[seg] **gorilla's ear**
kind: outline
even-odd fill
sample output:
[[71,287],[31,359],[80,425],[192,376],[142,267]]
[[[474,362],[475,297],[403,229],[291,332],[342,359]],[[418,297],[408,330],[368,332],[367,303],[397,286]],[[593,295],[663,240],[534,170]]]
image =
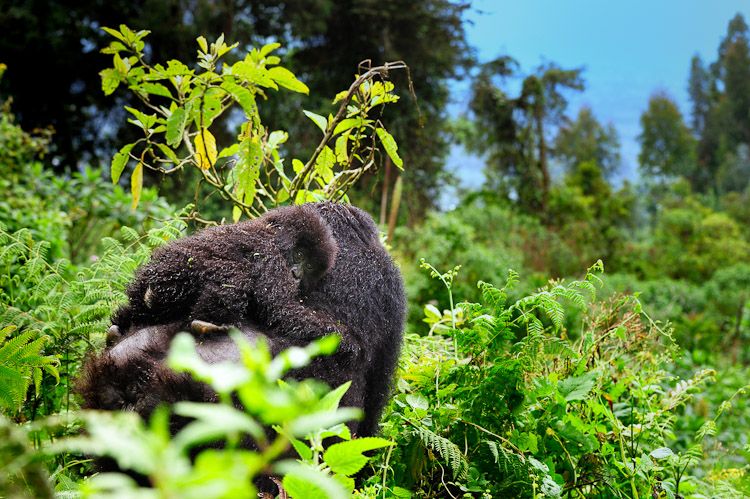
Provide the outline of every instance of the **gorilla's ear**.
[[305,284],[309,284],[320,279],[334,266],[338,250],[338,246],[329,225],[311,205],[301,205],[288,207],[276,210],[268,215],[270,223],[277,227],[276,242],[280,250],[287,260],[295,275]]

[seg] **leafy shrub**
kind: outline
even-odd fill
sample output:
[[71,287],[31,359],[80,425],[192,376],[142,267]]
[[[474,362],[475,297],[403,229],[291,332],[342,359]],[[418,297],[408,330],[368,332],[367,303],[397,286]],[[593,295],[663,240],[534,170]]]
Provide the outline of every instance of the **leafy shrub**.
[[[677,350],[669,331],[656,325],[633,296],[615,295],[605,300],[595,300],[599,266],[593,267],[583,281],[552,282],[539,291],[512,302],[508,293],[518,278],[512,273],[502,289],[480,282],[480,303],[460,305],[462,319],[454,328],[433,328],[430,337],[409,336],[398,382],[398,391],[385,418],[385,434],[399,443],[382,461],[380,474],[367,483],[369,492],[401,497],[405,489],[419,497],[470,496],[499,497],[678,497],[717,496],[720,490],[740,494],[743,472],[711,481],[702,480],[702,460],[713,445],[717,418],[740,400],[731,398],[712,417],[706,413],[692,433],[682,433],[679,441],[675,440],[676,423],[696,392],[700,392],[713,377],[713,370],[700,370],[683,381],[669,372]],[[566,308],[585,310],[573,336],[565,324]]]
[[60,379],[48,376],[41,379],[41,388],[31,395],[24,406],[21,418],[34,420],[39,414],[48,415],[70,408],[71,399],[70,394],[71,379],[77,372],[85,352],[93,346],[103,346],[105,332],[111,313],[125,298],[124,289],[137,267],[147,260],[153,248],[179,236],[185,230],[185,224],[178,220],[152,230],[142,237],[132,229],[124,228],[122,237],[128,242],[127,246],[111,237],[101,241],[104,249],[101,257],[92,264],[77,271],[68,260],[60,259],[48,264],[49,242],[36,240],[28,228],[12,233],[0,227],[0,323],[3,328],[12,325],[15,330],[10,342],[17,338],[27,338],[34,346],[42,338],[49,338],[42,351],[60,360]]
[[[322,139],[306,163],[294,158],[286,167],[280,153],[281,146],[288,140],[288,134],[282,130],[270,131],[261,122],[258,101],[280,87],[306,95],[310,91],[292,72],[280,65],[281,59],[273,53],[281,44],[270,43],[246,53],[245,57],[231,64],[227,57],[239,44],[226,45],[223,35],[211,44],[203,36],[197,37],[198,51],[197,68],[191,69],[181,61],[171,60],[163,64],[150,64],[147,60],[144,40],[150,32],[146,30],[134,31],[123,24],[118,29],[102,28],[115,39],[101,52],[112,55],[113,66],[100,71],[103,92],[109,96],[121,85],[129,87],[141,102],[140,109],[125,107],[132,116],[128,121],[142,131],[143,137],[122,147],[114,157],[111,166],[112,180],[117,183],[128,163],[136,162],[129,176],[134,207],[139,204],[145,168],[168,175],[187,168],[200,172],[202,181],[233,206],[232,218],[236,221],[243,215],[253,218],[278,205],[327,199],[338,200],[345,198],[347,190],[376,164],[383,151],[399,169],[403,163],[397,152],[396,142],[377,117],[377,110],[398,100],[392,82],[375,80],[387,76],[390,70],[407,68],[402,62],[388,63],[364,71],[347,90],[336,95],[332,104],[339,104],[335,115],[321,116],[309,111],[304,112],[323,133]],[[245,115],[236,142],[221,149],[210,129],[217,119],[233,107]]]

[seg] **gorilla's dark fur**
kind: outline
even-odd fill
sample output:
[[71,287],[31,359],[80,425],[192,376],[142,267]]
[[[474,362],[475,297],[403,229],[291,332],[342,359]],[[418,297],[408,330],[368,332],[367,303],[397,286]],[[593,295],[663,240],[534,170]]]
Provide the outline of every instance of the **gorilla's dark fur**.
[[300,303],[301,293],[310,288],[333,266],[338,248],[328,226],[311,205],[276,209],[253,221],[209,228],[193,236],[178,240],[154,252],[150,262],[139,270],[127,291],[129,303],[114,314],[113,323],[122,332],[139,327],[182,321],[188,324],[193,320],[236,326],[250,322],[264,325],[267,332],[278,331],[284,336],[308,340],[323,331],[332,332],[339,329],[336,324]]
[[[171,371],[162,364],[170,340],[177,331],[188,329],[191,320],[202,320],[222,325],[235,325],[249,338],[266,336],[274,354],[290,346],[303,344],[336,330],[343,338],[338,352],[292,374],[296,378],[317,377],[333,387],[352,379],[352,385],[342,401],[343,406],[363,407],[366,418],[352,428],[360,437],[377,432],[377,422],[387,397],[400,348],[405,310],[405,299],[400,273],[380,242],[376,226],[369,215],[353,206],[324,202],[274,210],[255,221],[210,229],[160,248],[128,288],[129,304],[114,315],[113,322],[123,334],[118,343],[87,361],[78,385],[87,407],[110,409],[129,408],[147,416],[158,403],[185,400],[214,401],[214,395],[206,386]],[[197,351],[209,362],[236,358],[236,348],[225,334],[202,335]],[[295,266],[300,264],[293,251],[303,248],[302,264],[313,266],[295,273]]]

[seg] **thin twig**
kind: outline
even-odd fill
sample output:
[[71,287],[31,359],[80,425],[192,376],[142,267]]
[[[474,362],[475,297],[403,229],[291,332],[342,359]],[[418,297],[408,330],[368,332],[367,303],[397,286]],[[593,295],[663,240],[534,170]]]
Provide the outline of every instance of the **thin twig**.
[[313,168],[318,158],[332,137],[336,126],[345,118],[347,108],[355,93],[361,85],[375,76],[387,74],[390,70],[397,69],[404,69],[408,66],[402,61],[396,61],[391,63],[387,63],[370,69],[355,80],[349,88],[346,95],[342,101],[336,115],[328,126],[321,141],[312,155],[302,170],[295,178],[290,188],[290,198],[294,200],[303,182]]

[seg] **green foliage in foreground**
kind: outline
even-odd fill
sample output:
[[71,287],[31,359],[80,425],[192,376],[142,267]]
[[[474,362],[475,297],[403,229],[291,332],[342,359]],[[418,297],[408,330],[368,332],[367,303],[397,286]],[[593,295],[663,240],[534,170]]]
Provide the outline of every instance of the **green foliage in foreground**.
[[[348,387],[348,383],[330,392],[317,380],[280,382],[287,370],[307,365],[314,356],[333,353],[339,342],[334,336],[321,339],[304,348],[294,347],[273,359],[263,341],[251,345],[239,334],[233,337],[240,350],[241,363],[226,362],[208,365],[196,353],[192,336],[182,332],[173,342],[168,361],[169,365],[178,372],[186,372],[207,383],[218,393],[221,404],[182,402],[174,405],[174,414],[193,421],[171,438],[167,409],[157,411],[146,427],[136,414],[88,412],[82,414],[86,435],[61,440],[49,450],[53,452],[72,451],[113,458],[120,468],[145,476],[153,487],[141,488],[128,475],[109,473],[96,475],[81,485],[82,497],[99,498],[114,497],[249,498],[257,496],[251,479],[269,473],[282,478],[284,489],[294,497],[317,497],[344,498],[353,491],[354,481],[351,477],[369,461],[361,452],[390,445],[389,441],[378,438],[353,440],[345,422],[359,416],[362,411],[352,408],[338,408],[338,404]],[[200,446],[219,441],[226,445],[222,448],[203,449],[191,460],[191,452]],[[322,448],[323,439],[335,437],[343,441]],[[288,452],[293,447],[300,454],[300,461],[288,459]],[[276,434],[270,437],[263,427],[274,427]],[[233,405],[233,396],[238,399],[244,411]]]

